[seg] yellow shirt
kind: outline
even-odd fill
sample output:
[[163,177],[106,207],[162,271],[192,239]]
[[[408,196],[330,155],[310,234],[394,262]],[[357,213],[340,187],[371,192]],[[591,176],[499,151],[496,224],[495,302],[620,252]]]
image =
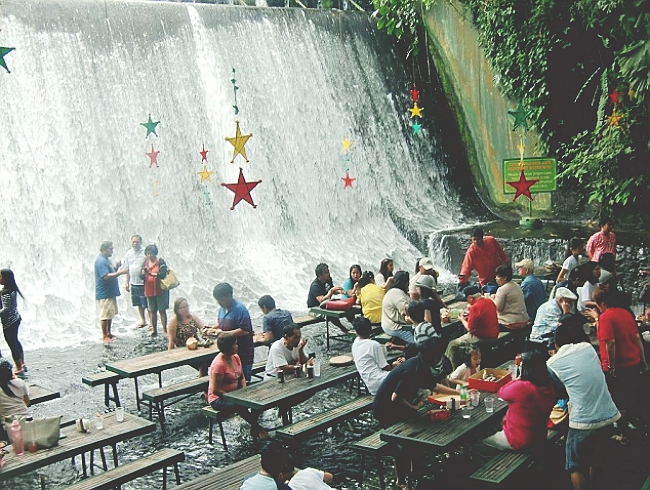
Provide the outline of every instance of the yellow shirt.
[[382,303],[385,292],[384,287],[371,283],[362,288],[358,296],[362,306],[364,316],[369,319],[373,323],[380,323],[382,316]]

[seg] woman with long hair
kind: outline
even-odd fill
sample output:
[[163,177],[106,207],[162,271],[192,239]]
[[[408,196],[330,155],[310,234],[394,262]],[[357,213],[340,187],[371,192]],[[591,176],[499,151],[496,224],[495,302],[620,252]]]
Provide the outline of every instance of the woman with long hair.
[[394,265],[393,259],[389,258],[384,258],[381,262],[380,266],[379,271],[374,277],[375,284],[381,286],[385,289],[388,289],[393,279]]
[[153,244],[145,247],[145,256],[147,257],[142,272],[145,283],[145,295],[147,299],[148,310],[152,327],[152,336],[157,335],[157,321],[159,313],[163,329],[163,334],[167,334],[167,310],[169,307],[169,291],[161,289],[159,283],[159,279],[164,279],[169,271],[166,263],[163,259],[158,257],[158,250],[157,245]]
[[384,332],[393,337],[399,338],[406,343],[414,343],[414,339],[413,332],[406,319],[406,310],[409,300],[408,290],[409,284],[409,273],[405,271],[398,271],[394,276],[394,280],[384,296],[382,303],[382,310],[381,325]]
[[18,339],[18,331],[21,321],[21,317],[17,310],[17,296],[19,295],[24,298],[16,283],[13,271],[9,269],[2,269],[0,272],[0,284],[3,288],[0,292],[1,303],[0,316],[3,328],[4,337],[11,351],[16,367],[16,374],[20,374],[24,372],[25,368],[24,361],[24,354],[22,346]]
[[[188,300],[180,296],[173,304],[174,315],[169,322],[168,327],[169,342],[168,343],[168,350],[186,347],[188,339],[193,338],[199,341],[199,331],[207,328],[202,321],[195,315],[191,313]],[[199,376],[204,376],[207,371],[207,362],[205,365],[195,364],[190,364],[199,371]]]
[[213,409],[223,412],[237,413],[251,424],[251,435],[255,438],[268,439],[269,435],[267,431],[260,426],[258,422],[259,413],[221,399],[224,394],[246,386],[246,381],[243,372],[241,361],[238,355],[237,336],[221,336],[217,337],[217,345],[219,353],[212,362],[209,368],[208,402]]
[[487,458],[491,458],[494,454],[504,450],[513,450],[520,451],[546,440],[547,425],[550,414],[558,398],[546,366],[547,354],[535,351],[522,352],[521,376],[502,387],[498,392],[498,397],[508,403],[508,409],[502,423],[502,430],[478,443],[473,449],[473,456],[479,464]]
[[357,295],[358,289],[357,285],[360,278],[362,274],[361,266],[357,264],[353,264],[349,270],[349,276],[344,282],[342,287],[344,292],[347,297],[352,297]]
[[579,293],[579,296],[577,304],[577,309],[579,313],[587,314],[587,310],[591,308],[596,308],[597,304],[593,300],[593,296],[598,287],[598,282],[600,277],[601,271],[600,265],[596,262],[590,261],[580,266],[582,277],[585,281]]
[[0,429],[2,426],[1,421],[10,417],[29,415],[28,407],[30,403],[28,387],[25,382],[14,375],[11,364],[7,359],[0,357]]

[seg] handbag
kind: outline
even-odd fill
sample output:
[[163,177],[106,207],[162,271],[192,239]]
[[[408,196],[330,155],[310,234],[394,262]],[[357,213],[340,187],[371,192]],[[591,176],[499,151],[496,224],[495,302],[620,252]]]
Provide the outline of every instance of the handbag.
[[[20,419],[23,439],[27,445],[33,439],[38,449],[45,449],[57,446],[60,438],[60,426],[61,416],[55,416],[38,419],[34,419],[30,426],[33,431],[33,436],[26,432],[30,429],[26,422],[24,417]],[[10,423],[6,423],[5,427],[8,433],[10,433]]]
[[353,297],[345,299],[341,300],[331,300],[326,302],[326,309],[329,310],[347,311],[351,309],[357,298]]
[[159,285],[160,289],[165,290],[170,290],[175,288],[179,286],[179,282],[175,273],[173,270],[169,269],[165,277],[159,280]]

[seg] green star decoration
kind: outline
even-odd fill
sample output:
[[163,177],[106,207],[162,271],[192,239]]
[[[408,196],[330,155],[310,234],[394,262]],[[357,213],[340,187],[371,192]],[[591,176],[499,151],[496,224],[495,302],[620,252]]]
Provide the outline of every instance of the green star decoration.
[[519,126],[523,126],[526,131],[530,130],[529,129],[527,119],[531,116],[532,112],[528,110],[524,109],[524,108],[521,102],[519,102],[517,107],[515,111],[508,111],[508,114],[514,117],[514,125],[512,130],[515,131]]
[[161,121],[153,122],[151,116],[152,115],[149,115],[147,123],[139,123],[147,129],[147,133],[145,137],[146,138],[151,134],[153,133],[154,135],[158,136],[156,132],[156,127],[160,122]]
[[7,73],[11,73],[6,64],[4,57],[6,55],[15,49],[16,48],[0,47],[0,66],[4,68],[7,72]]
[[413,131],[413,135],[416,135],[420,133],[422,127],[423,126],[416,121],[411,125],[411,127]]

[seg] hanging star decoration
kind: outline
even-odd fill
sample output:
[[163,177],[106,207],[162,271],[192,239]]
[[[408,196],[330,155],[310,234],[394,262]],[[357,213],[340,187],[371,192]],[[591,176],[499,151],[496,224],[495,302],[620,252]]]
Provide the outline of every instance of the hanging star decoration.
[[207,162],[207,154],[209,150],[206,150],[203,144],[202,149],[202,151],[198,152],[201,154],[202,158],[202,162]]
[[621,101],[621,96],[622,98],[623,93],[616,90],[615,86],[612,92],[607,94],[607,95],[610,100],[610,104],[616,106],[620,105]]
[[157,179],[153,179],[152,183],[153,185],[153,195],[154,197],[158,197],[158,185],[159,183]]
[[344,137],[344,138],[341,143],[342,143],[342,152],[347,152],[351,151],[351,147],[353,142],[346,137]]
[[0,47],[0,66],[5,69],[7,73],[11,73],[8,67],[4,58],[7,54],[14,50],[15,50],[15,48],[5,47]]
[[202,170],[196,173],[201,177],[200,182],[211,181],[211,175],[215,172],[209,171],[207,170],[207,166],[204,162]]
[[513,116],[514,120],[514,125],[512,130],[516,131],[517,128],[521,126],[527,131],[529,130],[528,122],[528,118],[531,116],[532,112],[524,108],[520,101],[515,111],[508,111],[509,115]]
[[344,181],[344,189],[349,187],[352,188],[353,188],[353,182],[358,179],[350,177],[349,173],[350,172],[346,170],[346,172],[345,177],[344,177],[340,179]]
[[419,122],[416,121],[415,120],[411,126],[413,133],[413,135],[416,135],[420,133],[422,126]]
[[236,120],[236,133],[235,137],[226,137],[225,140],[232,144],[234,148],[233,155],[232,159],[230,163],[234,163],[235,158],[239,154],[241,154],[245,161],[250,162],[248,161],[245,149],[245,145],[249,138],[252,137],[252,132],[247,135],[242,135],[240,128],[239,122],[240,121]]
[[417,117],[422,118],[422,114],[423,108],[419,107],[417,102],[415,100],[414,102],[414,107],[408,109],[410,113],[411,112],[410,118],[412,118]]
[[620,123],[623,116],[622,114],[618,114],[616,110],[616,108],[614,108],[614,109],[611,116],[608,116],[609,121],[608,126],[611,127],[613,126],[620,127]]
[[156,132],[156,127],[160,122],[161,121],[154,122],[151,117],[151,115],[149,115],[148,122],[144,123],[140,123],[140,125],[144,126],[147,130],[147,132],[145,138],[146,138],[151,134],[155,134],[153,135],[158,136]]
[[250,192],[259,184],[263,181],[246,181],[243,175],[243,169],[240,167],[238,182],[231,184],[222,183],[221,185],[227,188],[235,194],[233,203],[230,209],[233,210],[238,203],[243,200],[249,203],[254,208],[258,207],[254,203]]
[[154,163],[158,168],[157,158],[160,152],[161,151],[156,151],[155,152],[154,147],[152,143],[151,152],[146,153],[146,154],[150,159],[149,169],[150,168],[151,168]]
[[236,117],[239,113],[239,110],[237,102],[237,91],[239,88],[236,84],[236,80],[235,75],[236,71],[234,67],[232,70],[233,76],[231,80],[232,85],[233,85],[235,104],[232,106]]
[[526,196],[529,200],[533,200],[531,193],[530,188],[538,182],[539,182],[539,179],[527,180],[525,176],[524,170],[522,168],[520,176],[519,181],[511,182],[507,182],[507,184],[515,188],[516,192],[512,201],[516,201],[519,196],[522,195]]
[[207,207],[208,206],[212,204],[211,196],[209,191],[206,187],[203,192],[204,199],[204,203]]
[[413,88],[410,92],[412,101],[415,102],[419,101],[419,92],[417,89],[416,85],[414,83]]

